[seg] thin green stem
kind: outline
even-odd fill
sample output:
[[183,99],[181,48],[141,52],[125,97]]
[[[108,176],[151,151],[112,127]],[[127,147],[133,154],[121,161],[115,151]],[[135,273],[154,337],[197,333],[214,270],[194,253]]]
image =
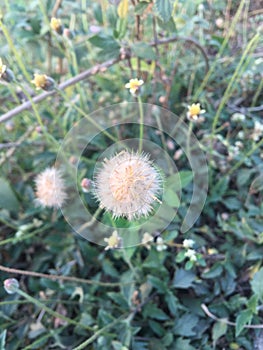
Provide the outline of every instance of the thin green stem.
[[77,106],[73,103],[70,100],[62,90],[57,88],[56,90],[68,104],[83,116],[100,131],[107,137],[111,139],[112,141],[116,142],[120,141],[103,129],[103,127],[99,125],[96,121],[87,114],[79,107]]
[[21,58],[21,53],[18,52],[14,44],[9,32],[7,28],[0,19],[0,26],[7,41],[9,46],[15,57],[15,59],[28,82],[30,82],[31,78],[28,72],[27,71],[25,66]]
[[129,267],[132,272],[133,276],[138,280],[139,280],[139,276],[136,271],[132,263],[131,264],[131,260],[127,254],[126,251],[127,248],[122,248],[121,251],[123,252],[123,256],[125,261],[128,265]]
[[15,244],[18,242],[20,242],[32,237],[38,234],[39,233],[44,231],[52,226],[53,225],[46,225],[46,226],[39,228],[30,233],[26,234],[22,234],[21,236],[17,237],[13,237],[3,240],[0,242],[0,246],[5,245],[10,243]]
[[81,226],[78,230],[79,233],[83,231],[85,229],[91,226],[95,223],[97,218],[102,211],[103,209],[99,207],[98,208],[92,217],[92,219]]
[[241,0],[239,7],[234,18],[233,19],[231,26],[229,29],[228,33],[225,38],[215,59],[214,60],[212,65],[209,70],[205,76],[203,81],[202,83],[196,92],[193,98],[193,100],[197,100],[199,96],[202,92],[203,90],[206,86],[211,76],[215,70],[218,66],[218,60],[221,56],[227,45],[229,40],[236,29],[236,25],[242,12],[243,7],[246,1],[247,0]]
[[16,291],[19,295],[23,297],[41,309],[45,310],[46,312],[52,316],[60,319],[68,323],[69,324],[76,326],[79,326],[90,331],[94,331],[93,328],[76,321],[65,316],[55,311],[54,311],[44,304],[38,300],[32,297],[25,292],[20,289],[17,289]]
[[263,79],[261,79],[260,83],[254,95],[252,100],[251,107],[255,107],[256,105],[257,100],[261,93],[263,88]]
[[73,350],[78,350],[87,349],[87,345],[91,344],[102,334],[107,330],[114,326],[115,325],[123,320],[124,316],[121,316],[121,317],[115,320],[111,323],[109,324],[97,331],[89,338],[81,344],[78,346],[72,349]]
[[48,338],[53,337],[55,333],[59,334],[62,330],[66,328],[66,326],[63,326],[54,330],[50,330],[49,332],[51,333],[48,333],[39,338],[29,345],[24,348],[23,349],[23,350],[27,350],[39,348],[40,347],[37,347],[39,344],[43,346],[43,341],[47,340]]
[[251,40],[248,44],[241,58],[239,63],[236,68],[234,74],[233,74],[225,92],[222,98],[213,121],[212,128],[212,136],[214,136],[215,130],[221,113],[223,108],[228,100],[232,92],[232,87],[233,89],[234,84],[239,77],[240,76],[240,72],[242,69],[242,67],[250,52],[253,52],[258,41],[260,37],[257,33]]
[[30,102],[33,110],[37,119],[37,121],[41,127],[43,133],[48,143],[50,143],[54,145],[56,149],[60,146],[59,144],[53,136],[49,133],[47,131],[37,108],[32,98],[25,88],[24,89],[23,85],[18,82],[17,83],[20,87]]
[[263,145],[263,139],[260,140],[262,141],[260,141],[253,146],[248,152],[244,154],[242,158],[230,169],[226,175],[227,176],[231,175],[231,174],[241,166],[253,153]]
[[138,96],[139,109],[140,121],[139,139],[139,153],[143,152],[142,151],[143,145],[143,140],[144,124],[144,117],[142,101],[140,96]]
[[189,127],[187,135],[187,153],[186,151],[187,157],[189,157],[190,160],[191,158],[191,137],[193,129],[193,123],[191,120],[189,123]]

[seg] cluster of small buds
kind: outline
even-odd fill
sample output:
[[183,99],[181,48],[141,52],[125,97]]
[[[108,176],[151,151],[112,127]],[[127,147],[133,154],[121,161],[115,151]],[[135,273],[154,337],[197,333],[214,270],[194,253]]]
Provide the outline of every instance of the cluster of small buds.
[[256,142],[260,140],[260,139],[263,135],[263,124],[261,122],[257,121],[255,121],[254,128],[254,129],[251,135],[252,140]]
[[191,262],[196,262],[197,260],[196,251],[193,249],[189,249],[185,252],[185,256],[188,257]]
[[192,262],[196,262],[197,261],[197,257],[196,252],[193,248],[195,244],[195,241],[191,239],[185,239],[183,242],[183,246],[186,250],[184,254],[185,257],[190,258],[188,259]]
[[188,106],[188,110],[187,115],[188,120],[198,123],[202,123],[205,120],[204,117],[201,116],[202,113],[203,115],[206,111],[200,107],[200,103],[195,103],[190,106]]
[[0,60],[0,79],[1,79],[9,83],[10,82],[14,81],[15,79],[14,73],[5,65],[3,63],[1,57]]
[[114,231],[110,237],[108,238],[104,238],[104,240],[107,244],[107,246],[105,248],[106,251],[112,249],[114,249],[121,248],[122,244],[122,238],[119,236],[117,231]]
[[147,248],[149,251],[151,248],[151,243],[152,243],[154,239],[152,235],[147,232],[145,233],[144,234],[142,240],[142,242],[141,242],[143,246]]
[[187,249],[192,248],[193,248],[193,247],[195,243],[192,239],[185,239],[183,242],[183,247]]
[[156,240],[156,250],[159,252],[166,250],[168,247],[164,242],[163,238],[160,236],[158,236]]
[[144,84],[144,81],[140,79],[140,80],[136,78],[134,79],[130,79],[130,81],[129,82],[125,84],[125,88],[129,89],[130,93],[133,95],[138,95],[140,91],[141,86]]
[[50,77],[44,74],[39,74],[35,73],[34,75],[34,79],[30,82],[32,83],[36,86],[36,90],[38,90],[42,89],[46,91],[50,91],[54,89],[55,87],[55,81]]
[[231,121],[236,122],[241,122],[245,121],[246,117],[244,114],[240,113],[234,113],[231,117]]

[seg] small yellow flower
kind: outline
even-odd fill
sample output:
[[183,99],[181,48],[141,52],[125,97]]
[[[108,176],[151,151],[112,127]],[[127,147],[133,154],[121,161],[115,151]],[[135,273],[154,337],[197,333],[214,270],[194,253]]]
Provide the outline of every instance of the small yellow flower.
[[104,238],[104,240],[107,244],[107,247],[106,245],[105,250],[113,249],[118,248],[120,247],[121,239],[118,234],[115,230],[109,238]]
[[199,103],[195,104],[190,105],[192,106],[188,106],[187,118],[190,120],[195,121],[203,121],[203,118],[200,118],[200,115],[206,112],[203,108],[202,110]]
[[48,91],[52,90],[54,87],[55,83],[53,79],[44,74],[39,74],[35,73],[34,75],[34,79],[30,82],[33,83],[35,85],[37,90],[42,89]]
[[1,58],[0,59],[0,79],[4,73],[5,73],[7,68],[6,65],[4,65]]
[[47,82],[47,76],[43,74],[44,75],[40,74],[34,74],[34,78],[31,82],[35,85],[37,90],[44,88]]
[[129,83],[127,83],[125,84],[125,88],[130,89],[130,93],[132,94],[136,94],[137,91],[139,91],[140,87],[143,85],[144,81],[140,79],[140,80],[136,78],[137,79],[130,79]]
[[62,34],[63,31],[61,20],[54,17],[52,17],[50,22],[50,26],[52,30],[56,31],[58,34]]

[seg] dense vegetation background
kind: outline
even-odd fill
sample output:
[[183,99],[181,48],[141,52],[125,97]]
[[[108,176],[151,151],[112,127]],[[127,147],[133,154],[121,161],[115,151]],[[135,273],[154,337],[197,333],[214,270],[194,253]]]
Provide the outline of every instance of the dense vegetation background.
[[[1,5],[0,32],[1,49],[0,122],[0,241],[1,281],[16,277],[19,286],[12,280],[0,289],[0,348],[8,350],[23,349],[52,349],[161,350],[263,349],[262,323],[263,279],[262,255],[263,231],[263,158],[262,89],[263,85],[262,28],[263,10],[259,0],[196,0],[130,0],[80,0],[76,1],[64,0],[4,0]],[[174,143],[153,133],[149,136],[153,142],[166,149],[178,168],[181,180],[182,197],[179,202],[174,189],[166,199],[177,213],[173,221],[161,232],[149,232],[155,239],[151,243],[124,249],[106,249],[84,239],[69,226],[60,211],[35,205],[35,177],[46,168],[54,164],[60,144],[73,125],[93,111],[124,101],[131,102],[139,100],[124,87],[131,78],[143,79],[144,83],[140,91],[140,101],[161,106],[171,111],[193,131],[206,155],[209,172],[209,187],[205,205],[199,218],[191,229],[182,234],[180,226],[191,198],[193,186],[187,158]],[[108,144],[108,140],[101,135],[81,165],[81,177],[90,177],[88,169]],[[32,81],[36,72],[54,79],[48,92],[36,90]],[[205,111],[198,123],[187,119],[187,107],[199,102]],[[61,20],[58,30],[50,25],[51,17]],[[130,129],[122,135],[133,137],[138,130]],[[186,238],[195,241],[189,254]],[[95,205],[90,194],[85,197],[89,206]],[[163,242],[158,242],[157,235],[161,235]]]

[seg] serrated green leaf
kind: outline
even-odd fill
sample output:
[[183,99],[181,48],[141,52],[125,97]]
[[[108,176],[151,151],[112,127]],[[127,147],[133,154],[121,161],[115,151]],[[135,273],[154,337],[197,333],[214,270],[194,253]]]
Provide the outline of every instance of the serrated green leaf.
[[257,272],[256,272],[251,282],[250,283],[253,291],[258,297],[262,302],[263,298],[263,282],[262,284],[263,278],[263,268],[262,268]]
[[156,58],[156,54],[152,47],[149,45],[145,43],[137,43],[133,45],[132,45],[131,49],[133,54],[134,55],[143,59],[150,60],[155,60]]
[[212,337],[214,345],[215,348],[216,341],[222,336],[225,335],[225,334],[227,330],[227,323],[218,321],[218,322],[215,323],[212,330]]
[[172,207],[176,208],[180,206],[180,200],[177,194],[171,189],[169,188],[164,192],[163,201],[166,203],[171,207]]
[[168,177],[166,183],[168,188],[172,188],[173,190],[174,191],[178,191],[185,187],[192,181],[193,177],[193,173],[190,171],[181,171],[179,172],[174,174]]
[[183,269],[177,269],[174,277],[173,286],[176,288],[184,289],[188,288],[192,286],[196,276],[195,275],[192,271],[187,271]]
[[193,330],[193,329],[197,324],[199,320],[199,317],[198,317],[192,313],[189,313],[185,314],[179,318],[174,328],[174,334],[186,337],[188,337],[196,335],[196,331]]
[[155,0],[154,2],[155,6],[154,7],[155,11],[160,18],[163,22],[168,22],[171,17],[172,13],[172,4],[170,0]]
[[236,338],[241,333],[244,328],[245,325],[250,323],[252,319],[253,313],[252,314],[251,310],[245,310],[241,311],[236,320]]

